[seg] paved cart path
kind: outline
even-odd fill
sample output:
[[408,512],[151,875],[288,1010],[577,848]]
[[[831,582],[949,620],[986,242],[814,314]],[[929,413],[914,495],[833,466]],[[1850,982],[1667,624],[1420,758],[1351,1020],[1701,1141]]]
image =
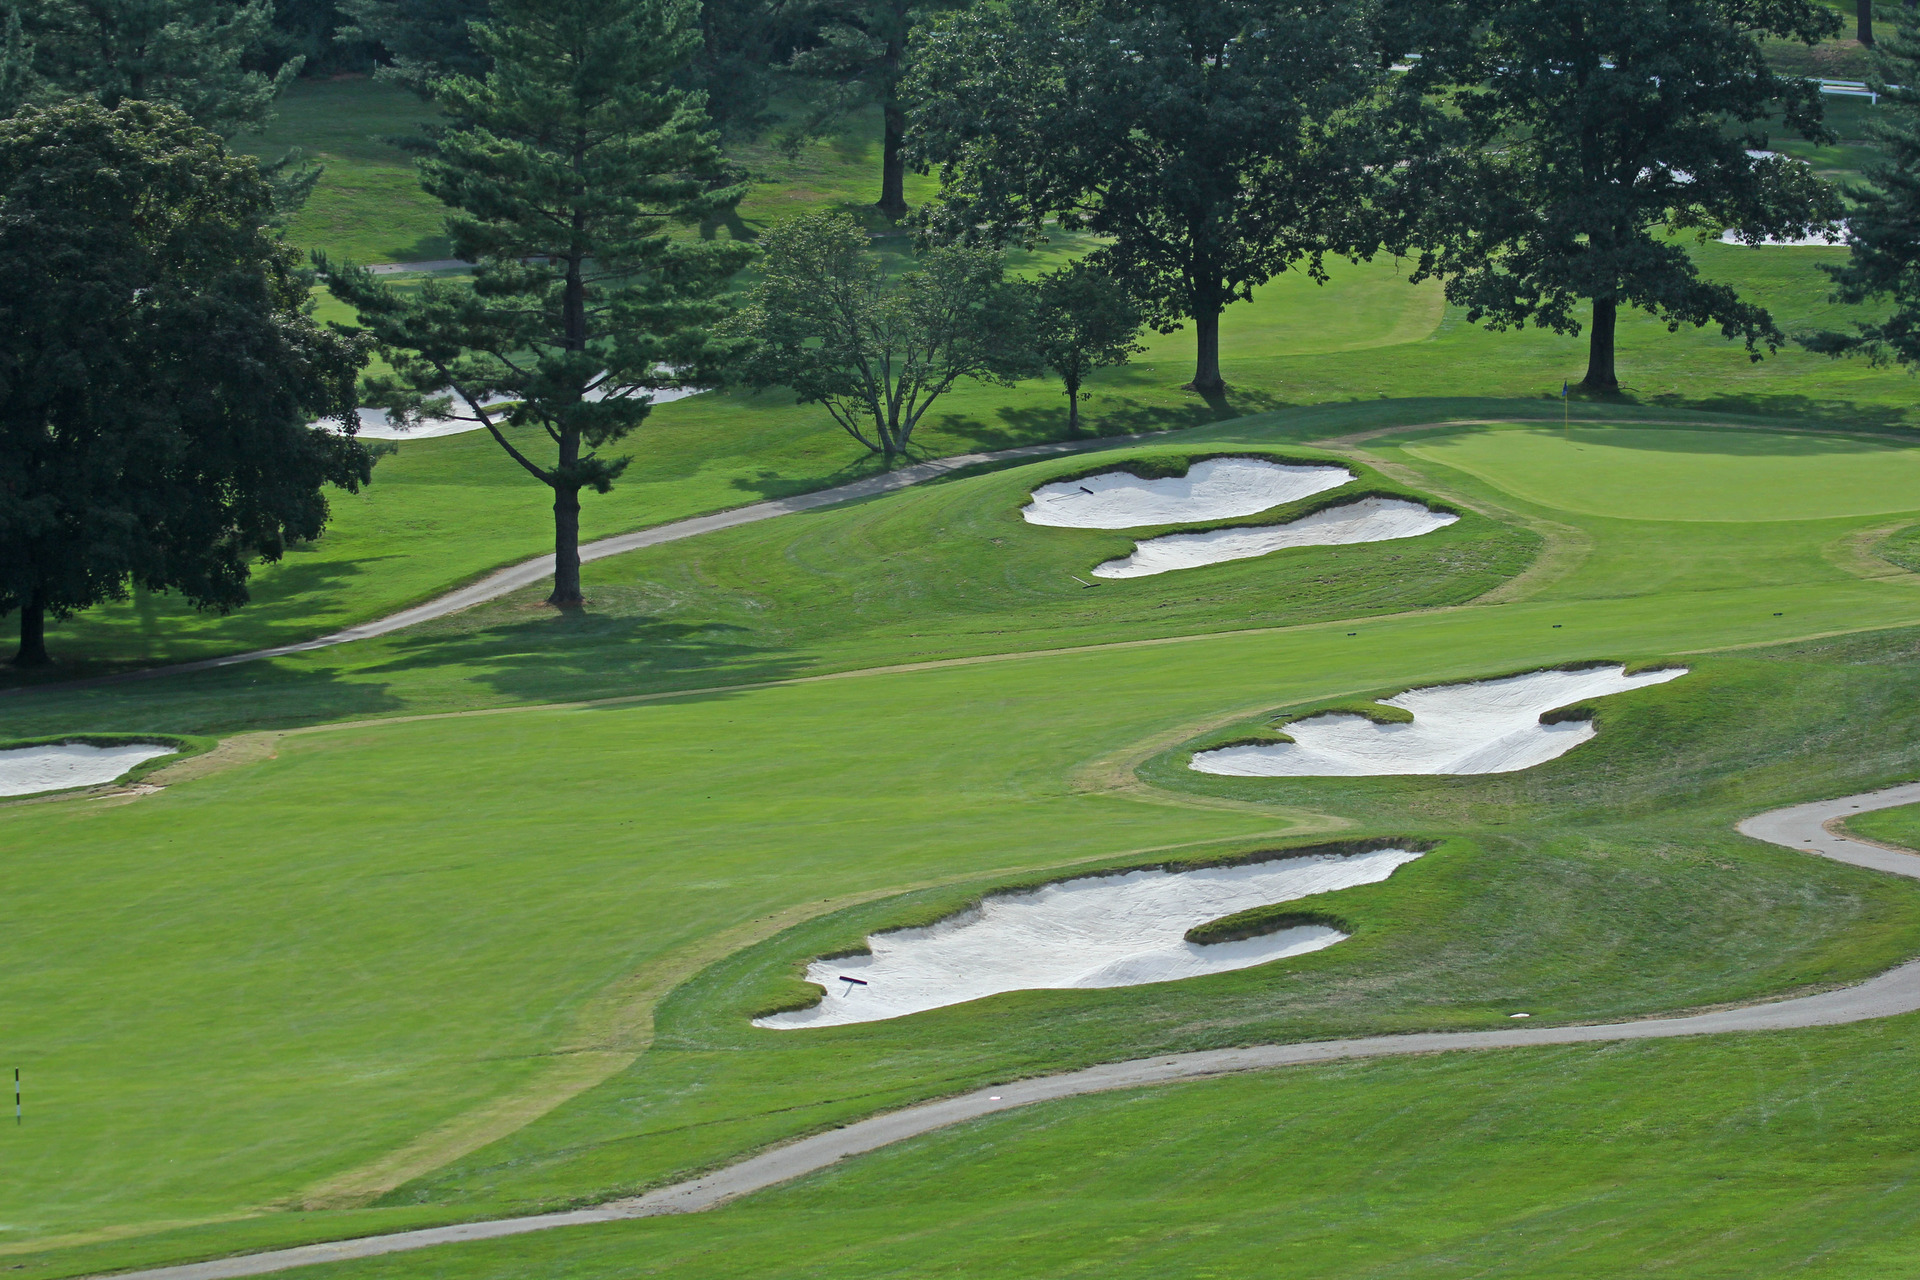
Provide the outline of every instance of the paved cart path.
[[[1149,439],[1149,434],[1055,442],[953,456],[918,463],[842,485],[663,524],[582,544],[580,554],[582,563],[708,533],[910,487],[968,467],[1014,459],[1033,458],[1112,447]],[[467,586],[394,614],[300,642],[56,684],[23,685],[0,693],[38,692],[53,688],[81,688],[213,669],[256,660],[294,654],[380,636],[454,613],[542,582],[554,573],[554,557],[551,553],[496,571]]]
[[[1920,1011],[1920,961],[1916,959],[1854,987],[1803,997],[1688,1016],[1586,1026],[1504,1028],[1490,1031],[1413,1034],[1197,1052],[1122,1062],[997,1086],[875,1117],[770,1150],[708,1175],[593,1208],[408,1231],[129,1273],[121,1280],[227,1280],[310,1265],[573,1226],[703,1210],[828,1167],[835,1162],[962,1122],[1056,1098],[1301,1064],[1435,1052],[1633,1040],[1838,1025]],[[1920,782],[1871,793],[1775,810],[1740,822],[1737,829],[1748,836],[1861,866],[1920,879],[1920,857],[1843,836],[1828,828],[1852,813],[1920,802]]]

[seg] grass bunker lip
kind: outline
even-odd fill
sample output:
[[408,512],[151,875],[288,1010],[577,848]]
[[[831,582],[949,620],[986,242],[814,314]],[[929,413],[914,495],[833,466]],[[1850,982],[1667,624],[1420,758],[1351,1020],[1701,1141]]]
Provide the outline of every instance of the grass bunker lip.
[[1263,860],[1185,869],[1150,868],[1095,874],[987,895],[980,903],[927,927],[892,930],[869,935],[870,953],[814,960],[806,976],[827,993],[815,1005],[756,1018],[755,1026],[774,1029],[810,1028],[888,1019],[1017,990],[1134,986],[1231,971],[1332,946],[1349,935],[1326,923],[1278,921],[1279,927],[1208,943],[1188,941],[1189,930],[1262,907],[1386,879],[1399,867],[1422,856],[1416,848],[1390,847],[1354,853],[1283,854]]
[[1345,485],[1355,478],[1352,470],[1337,464],[1290,463],[1249,457],[1227,456],[1194,460],[1183,476],[1143,477],[1123,465],[1086,476],[1053,482],[1036,487],[1021,515],[1031,524],[1064,528],[1119,529],[1202,522],[1248,516]]
[[1500,773],[1525,769],[1555,759],[1596,735],[1590,717],[1567,712],[1577,703],[1672,680],[1688,673],[1685,667],[1667,667],[1628,675],[1623,664],[1548,669],[1493,679],[1420,687],[1380,700],[1380,705],[1411,713],[1409,721],[1395,722],[1351,712],[1327,712],[1306,717],[1284,726],[1289,742],[1238,743],[1196,753],[1189,766],[1196,771],[1224,776],[1281,777]]

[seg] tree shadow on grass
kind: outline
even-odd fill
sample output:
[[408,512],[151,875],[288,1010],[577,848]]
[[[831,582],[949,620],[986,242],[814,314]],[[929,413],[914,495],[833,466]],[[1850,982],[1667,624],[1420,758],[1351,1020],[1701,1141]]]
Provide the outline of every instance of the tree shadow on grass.
[[201,671],[154,677],[135,676],[86,684],[23,689],[0,697],[9,736],[38,736],[69,732],[164,732],[217,735],[384,715],[405,707],[386,684],[343,677],[342,673],[303,666],[298,658],[254,661]]
[[1664,395],[1651,397],[1644,402],[1649,405],[1743,416],[1807,420],[1808,424],[1830,427],[1914,431],[1920,428],[1920,411],[1912,406],[1864,404],[1853,401],[1784,394],[1693,396]]
[[525,621],[505,621],[452,635],[437,630],[389,642],[394,658],[363,670],[407,683],[407,674],[427,668],[455,672],[460,681],[481,686],[509,700],[539,703],[589,700],[767,682],[800,674],[805,666],[799,657],[753,639],[755,632],[735,624],[668,621],[653,615],[628,616],[586,608],[561,612],[520,601],[494,611],[532,613]]

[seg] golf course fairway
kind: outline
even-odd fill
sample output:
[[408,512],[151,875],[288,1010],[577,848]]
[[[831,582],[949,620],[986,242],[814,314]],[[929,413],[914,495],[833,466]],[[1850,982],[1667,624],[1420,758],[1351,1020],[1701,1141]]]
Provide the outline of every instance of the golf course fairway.
[[[189,676],[7,696],[18,732],[226,733],[219,748],[154,775],[159,791],[0,806],[11,888],[0,900],[1,1015],[30,1091],[0,1171],[0,1263],[37,1280],[613,1197],[881,1111],[1003,1080],[1169,1051],[1404,1031],[1622,1019],[1857,983],[1920,952],[1920,890],[1889,876],[1799,855],[1734,833],[1744,815],[1920,776],[1920,578],[1874,555],[1883,532],[1920,515],[1919,454],[1903,436],[1638,414],[1563,429],[1533,420],[1446,423],[1400,408],[1400,423],[1279,412],[1156,438],[1153,450],[1253,448],[1347,460],[1369,485],[1458,508],[1459,524],[1406,543],[1312,548],[1086,589],[1066,569],[1131,534],[1028,527],[1018,513],[1034,486],[1096,457],[1033,463],[611,558],[590,569],[591,625],[540,615],[531,592],[377,641]],[[1683,1044],[1558,1048],[1313,1068],[1049,1104],[918,1139],[700,1217],[592,1227],[312,1270],[317,1276],[565,1276],[1205,1275],[1306,1274],[1752,1274],[1806,1258],[1805,1275],[1907,1266],[1920,1198],[1906,1190],[1920,1123],[1909,1019]],[[1400,837],[1432,849],[1387,880],[1326,896],[1353,936],[1320,952],[1181,982],[1098,990],[1018,991],[884,1021],[782,1034],[750,1020],[806,998],[805,966],[880,929],[933,921],[990,892],[1098,869],[1234,860],[1277,849]],[[1599,700],[1591,740],[1533,769],[1463,777],[1226,778],[1192,772],[1191,753],[1302,710],[1351,706],[1416,687],[1592,661],[1686,665],[1687,677]],[[687,645],[677,665],[635,656],[668,627]],[[1710,1260],[1712,1233],[1737,1230],[1756,1253]],[[1393,577],[1420,553],[1417,590]]]

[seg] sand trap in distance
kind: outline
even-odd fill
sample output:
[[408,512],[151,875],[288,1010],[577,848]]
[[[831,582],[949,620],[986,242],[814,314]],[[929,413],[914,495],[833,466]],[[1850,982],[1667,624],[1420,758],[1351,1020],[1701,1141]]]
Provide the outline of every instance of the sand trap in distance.
[[1552,760],[1595,736],[1594,725],[1584,719],[1541,724],[1540,715],[1577,702],[1670,681],[1686,673],[1686,668],[1668,668],[1628,676],[1620,664],[1576,670],[1548,670],[1494,680],[1414,689],[1380,701],[1412,713],[1412,723],[1382,724],[1352,713],[1322,714],[1288,724],[1284,730],[1296,742],[1237,746],[1196,753],[1189,767],[1201,772],[1230,776],[1356,776],[1426,774],[1479,774],[1517,771]]
[[[417,440],[455,435],[485,429],[485,425],[457,400],[450,417],[424,419],[411,429],[393,426],[386,409],[362,407],[357,410],[359,425],[357,434],[360,438],[395,441]],[[652,391],[650,404],[658,406],[700,394],[701,388],[664,388]],[[336,430],[339,425],[331,419],[309,424]],[[489,405],[509,404],[506,398],[495,398]]]
[[[1202,946],[1184,940],[1187,929],[1256,907],[1385,879],[1400,866],[1422,855],[1406,849],[1387,849],[1352,855],[1311,855],[1179,872],[1152,870],[1082,877],[1023,891],[989,895],[979,906],[927,927],[884,932],[867,938],[873,954],[813,962],[806,977],[827,990],[819,1005],[753,1020],[756,1026],[778,1029],[818,1027],[887,1019],[1014,990],[1118,987],[1154,983],[1244,968],[1334,945],[1348,936],[1324,925],[1287,928],[1260,937]],[[863,987],[839,981],[842,974],[866,981]]]
[[109,783],[139,763],[175,752],[175,747],[159,743],[140,743],[106,746],[72,743],[0,750],[0,797],[21,795]]
[[1289,547],[1336,545],[1392,540],[1421,536],[1458,521],[1455,514],[1433,511],[1421,504],[1398,499],[1370,498],[1330,507],[1286,524],[1230,528],[1197,533],[1170,534],[1140,542],[1130,556],[1104,562],[1090,570],[1095,577],[1114,579],[1138,577],[1263,555]]
[[1338,465],[1286,465],[1255,458],[1213,458],[1194,462],[1184,477],[1143,479],[1121,469],[1035,488],[1022,514],[1029,523],[1054,527],[1116,529],[1237,518],[1333,489],[1354,479],[1352,472]]

